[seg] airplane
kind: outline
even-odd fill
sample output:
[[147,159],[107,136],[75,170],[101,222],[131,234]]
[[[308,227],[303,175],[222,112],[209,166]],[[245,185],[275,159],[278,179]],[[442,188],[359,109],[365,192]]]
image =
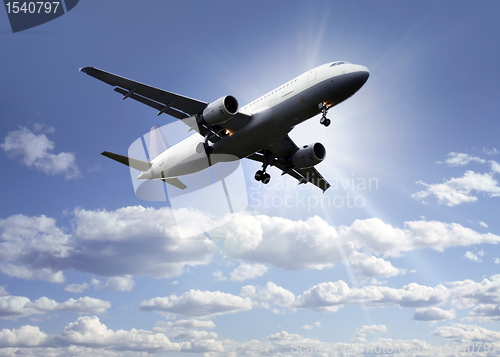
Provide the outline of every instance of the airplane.
[[287,134],[297,125],[321,112],[320,123],[327,128],[332,121],[326,117],[329,109],[349,98],[363,86],[369,77],[369,71],[365,66],[353,64],[345,61],[337,61],[322,65],[306,72],[278,87],[240,108],[237,99],[230,95],[224,96],[211,103],[204,102],[143,84],[93,67],[84,67],[79,70],[116,88],[113,90],[123,95],[123,99],[130,98],[158,110],[157,115],[167,114],[180,120],[197,133],[169,148],[148,162],[104,151],[102,155],[141,171],[137,178],[144,180],[161,180],[180,189],[188,188],[178,177],[193,173],[226,160],[250,159],[262,163],[262,168],[255,173],[255,179],[267,185],[272,177],[267,172],[267,167],[274,166],[281,170],[282,175],[287,174],[297,179],[299,184],[310,183],[325,191],[331,186],[314,167],[325,159],[327,149],[319,142],[298,147]]

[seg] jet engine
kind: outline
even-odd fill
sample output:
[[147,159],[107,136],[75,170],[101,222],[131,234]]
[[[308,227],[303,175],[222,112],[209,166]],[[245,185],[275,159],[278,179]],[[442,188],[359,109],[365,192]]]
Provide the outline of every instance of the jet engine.
[[317,142],[309,145],[306,145],[295,152],[291,157],[291,163],[293,167],[302,168],[306,168],[314,166],[318,164],[323,161],[326,156],[326,149],[321,143]]
[[219,124],[223,123],[229,119],[233,116],[238,112],[239,105],[237,100],[232,96],[228,95],[219,99],[214,102],[209,104],[203,111],[200,117],[201,123],[211,125]]

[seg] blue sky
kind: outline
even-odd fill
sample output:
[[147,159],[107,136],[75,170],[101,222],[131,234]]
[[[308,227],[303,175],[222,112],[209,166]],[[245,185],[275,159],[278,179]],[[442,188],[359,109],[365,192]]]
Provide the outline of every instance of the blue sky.
[[[145,354],[183,356],[261,356],[334,355],[332,348],[343,348],[353,342],[373,347],[418,346],[428,354],[430,345],[454,343],[453,348],[441,348],[439,356],[459,353],[463,343],[475,342],[483,355],[498,355],[488,344],[500,344],[499,324],[500,316],[500,227],[498,219],[500,165],[498,79],[500,58],[498,13],[500,6],[496,1],[383,1],[268,1],[236,2],[88,1],[81,1],[70,13],[38,27],[12,35],[6,13],[0,10],[0,116],[0,163],[3,169],[0,214],[0,355],[11,356],[141,356]],[[328,112],[333,124],[325,129],[316,117],[300,125],[289,134],[299,146],[319,141],[327,148],[327,159],[316,167],[328,180],[339,184],[325,193],[338,206],[313,204],[323,197],[315,188],[297,188],[293,179],[280,179],[277,170],[269,169],[273,179],[266,188],[252,180],[259,164],[243,161],[249,207],[226,225],[190,241],[171,239],[175,225],[170,207],[164,202],[146,202],[135,197],[128,169],[100,155],[103,150],[126,154],[130,144],[156,124],[165,125],[175,120],[131,100],[124,100],[108,86],[78,71],[80,67],[93,66],[157,87],[208,102],[230,93],[243,105],[311,68],[339,59],[369,67],[371,77],[358,94]],[[358,197],[358,207],[347,205],[346,196]],[[317,353],[299,353],[298,349],[316,348]],[[373,187],[357,186],[372,179]],[[353,355],[367,354],[361,347]]]

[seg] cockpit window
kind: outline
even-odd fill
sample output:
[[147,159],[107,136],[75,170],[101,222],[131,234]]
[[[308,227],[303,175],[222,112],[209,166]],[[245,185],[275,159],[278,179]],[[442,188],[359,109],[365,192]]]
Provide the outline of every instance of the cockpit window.
[[329,66],[331,67],[344,64],[349,64],[349,62],[345,61],[338,61],[333,63]]

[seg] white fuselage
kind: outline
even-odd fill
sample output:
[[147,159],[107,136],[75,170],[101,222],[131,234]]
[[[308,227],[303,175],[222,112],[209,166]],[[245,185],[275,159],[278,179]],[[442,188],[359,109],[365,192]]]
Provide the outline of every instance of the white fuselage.
[[[213,165],[220,161],[240,159],[267,148],[292,130],[294,126],[316,115],[321,112],[320,103],[331,107],[343,101],[353,95],[366,81],[369,74],[368,69],[364,66],[340,62],[334,62],[320,66],[301,75],[273,90],[243,107],[239,111],[246,114],[251,114],[251,118],[246,125],[212,145],[211,164]],[[181,176],[199,171],[207,167],[207,155],[203,152],[197,152],[197,146],[204,141],[204,137],[197,133],[166,150],[151,161],[152,165],[150,170],[142,172],[137,178],[142,179],[157,179]]]

